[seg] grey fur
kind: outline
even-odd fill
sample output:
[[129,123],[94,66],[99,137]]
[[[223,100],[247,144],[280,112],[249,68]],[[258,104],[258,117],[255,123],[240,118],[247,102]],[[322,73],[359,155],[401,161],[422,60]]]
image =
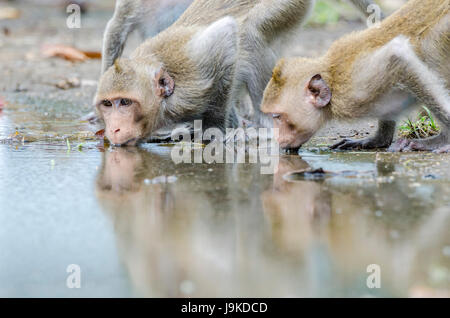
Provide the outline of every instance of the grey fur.
[[117,0],[114,14],[107,24],[104,34],[102,56],[102,74],[113,64],[115,60],[121,56],[128,37],[133,30],[138,30],[143,40],[156,35],[167,28],[176,21],[191,3],[193,0],[179,0],[175,2],[165,0],[161,1],[149,0]]

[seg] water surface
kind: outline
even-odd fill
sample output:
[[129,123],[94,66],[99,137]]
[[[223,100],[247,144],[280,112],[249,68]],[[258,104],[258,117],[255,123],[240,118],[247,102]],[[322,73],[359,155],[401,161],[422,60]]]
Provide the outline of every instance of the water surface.
[[[13,107],[0,114],[0,290],[0,296],[34,297],[39,296],[75,297],[114,296],[176,297],[180,296],[221,297],[228,296],[277,297],[354,296],[450,296],[450,156],[424,153],[401,154],[350,152],[336,153],[314,149],[303,150],[299,155],[282,155],[276,175],[261,175],[259,166],[248,164],[174,164],[170,157],[171,147],[148,145],[142,148],[113,149],[101,147],[86,123],[62,116],[37,115],[31,108]],[[81,267],[81,289],[68,289],[66,267],[75,263]],[[371,289],[367,287],[368,268],[373,263],[381,268],[381,289]],[[330,175],[312,180],[302,177],[302,170],[324,168]]]

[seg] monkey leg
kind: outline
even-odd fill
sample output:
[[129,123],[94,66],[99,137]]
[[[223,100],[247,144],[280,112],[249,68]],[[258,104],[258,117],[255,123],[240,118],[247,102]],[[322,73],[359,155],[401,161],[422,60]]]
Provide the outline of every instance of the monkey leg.
[[114,63],[114,61],[122,55],[125,43],[130,33],[135,29],[136,25],[135,19],[136,13],[133,6],[128,5],[127,1],[118,1],[115,10],[114,15],[108,23],[104,33],[102,55],[102,74]]
[[448,149],[448,145],[450,141],[450,97],[445,85],[445,81],[434,72],[423,62],[417,56],[407,39],[399,36],[388,44],[392,53],[389,57],[391,62],[398,67],[397,74],[400,84],[410,91],[421,101],[429,107],[441,123],[441,130],[440,135],[424,139],[400,140],[390,148],[390,151],[408,151],[415,150],[426,151],[443,150]]

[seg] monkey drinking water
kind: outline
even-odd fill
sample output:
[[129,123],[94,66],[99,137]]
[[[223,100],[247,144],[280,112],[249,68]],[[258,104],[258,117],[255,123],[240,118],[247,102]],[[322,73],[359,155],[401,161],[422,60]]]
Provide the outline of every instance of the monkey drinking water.
[[[264,89],[270,78],[272,69],[278,57],[280,39],[284,39],[305,21],[314,4],[314,0],[196,0],[172,26],[144,43],[133,53],[130,59],[120,59],[104,73],[100,81],[95,102],[99,117],[105,121],[106,126],[105,135],[114,145],[134,145],[139,142],[147,141],[155,131],[181,123],[188,123],[198,119],[202,120],[204,129],[215,127],[223,130],[227,127],[233,128],[238,125],[235,107],[243,95],[248,94],[256,113],[255,122],[262,125],[265,117],[259,109]],[[351,0],[362,9],[373,1],[367,0]],[[135,2],[129,0],[130,6]]]
[[355,148],[366,149],[387,147],[391,145],[395,130],[395,118],[402,110],[403,100],[410,94],[428,106],[442,124],[440,135],[428,139],[400,140],[390,148],[395,151],[424,150],[448,151],[450,122],[450,29],[449,0],[411,0],[395,13],[376,27],[348,35],[335,42],[324,56],[316,59],[297,58],[281,60],[274,69],[272,78],[265,91],[262,110],[273,115],[275,126],[280,128],[279,141],[283,148],[297,148],[310,139],[324,123],[332,119],[353,119],[367,117],[379,118],[379,127],[375,136],[367,139],[359,140],[345,140],[331,147],[337,149],[348,149]]

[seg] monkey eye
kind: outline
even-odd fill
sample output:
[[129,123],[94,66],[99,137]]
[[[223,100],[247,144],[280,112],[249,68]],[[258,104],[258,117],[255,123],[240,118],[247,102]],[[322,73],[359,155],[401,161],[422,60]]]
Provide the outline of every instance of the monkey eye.
[[122,106],[128,106],[132,104],[133,103],[131,99],[121,99],[120,104]]
[[107,100],[103,100],[101,103],[101,105],[102,105],[106,107],[111,107],[112,105],[111,101]]

